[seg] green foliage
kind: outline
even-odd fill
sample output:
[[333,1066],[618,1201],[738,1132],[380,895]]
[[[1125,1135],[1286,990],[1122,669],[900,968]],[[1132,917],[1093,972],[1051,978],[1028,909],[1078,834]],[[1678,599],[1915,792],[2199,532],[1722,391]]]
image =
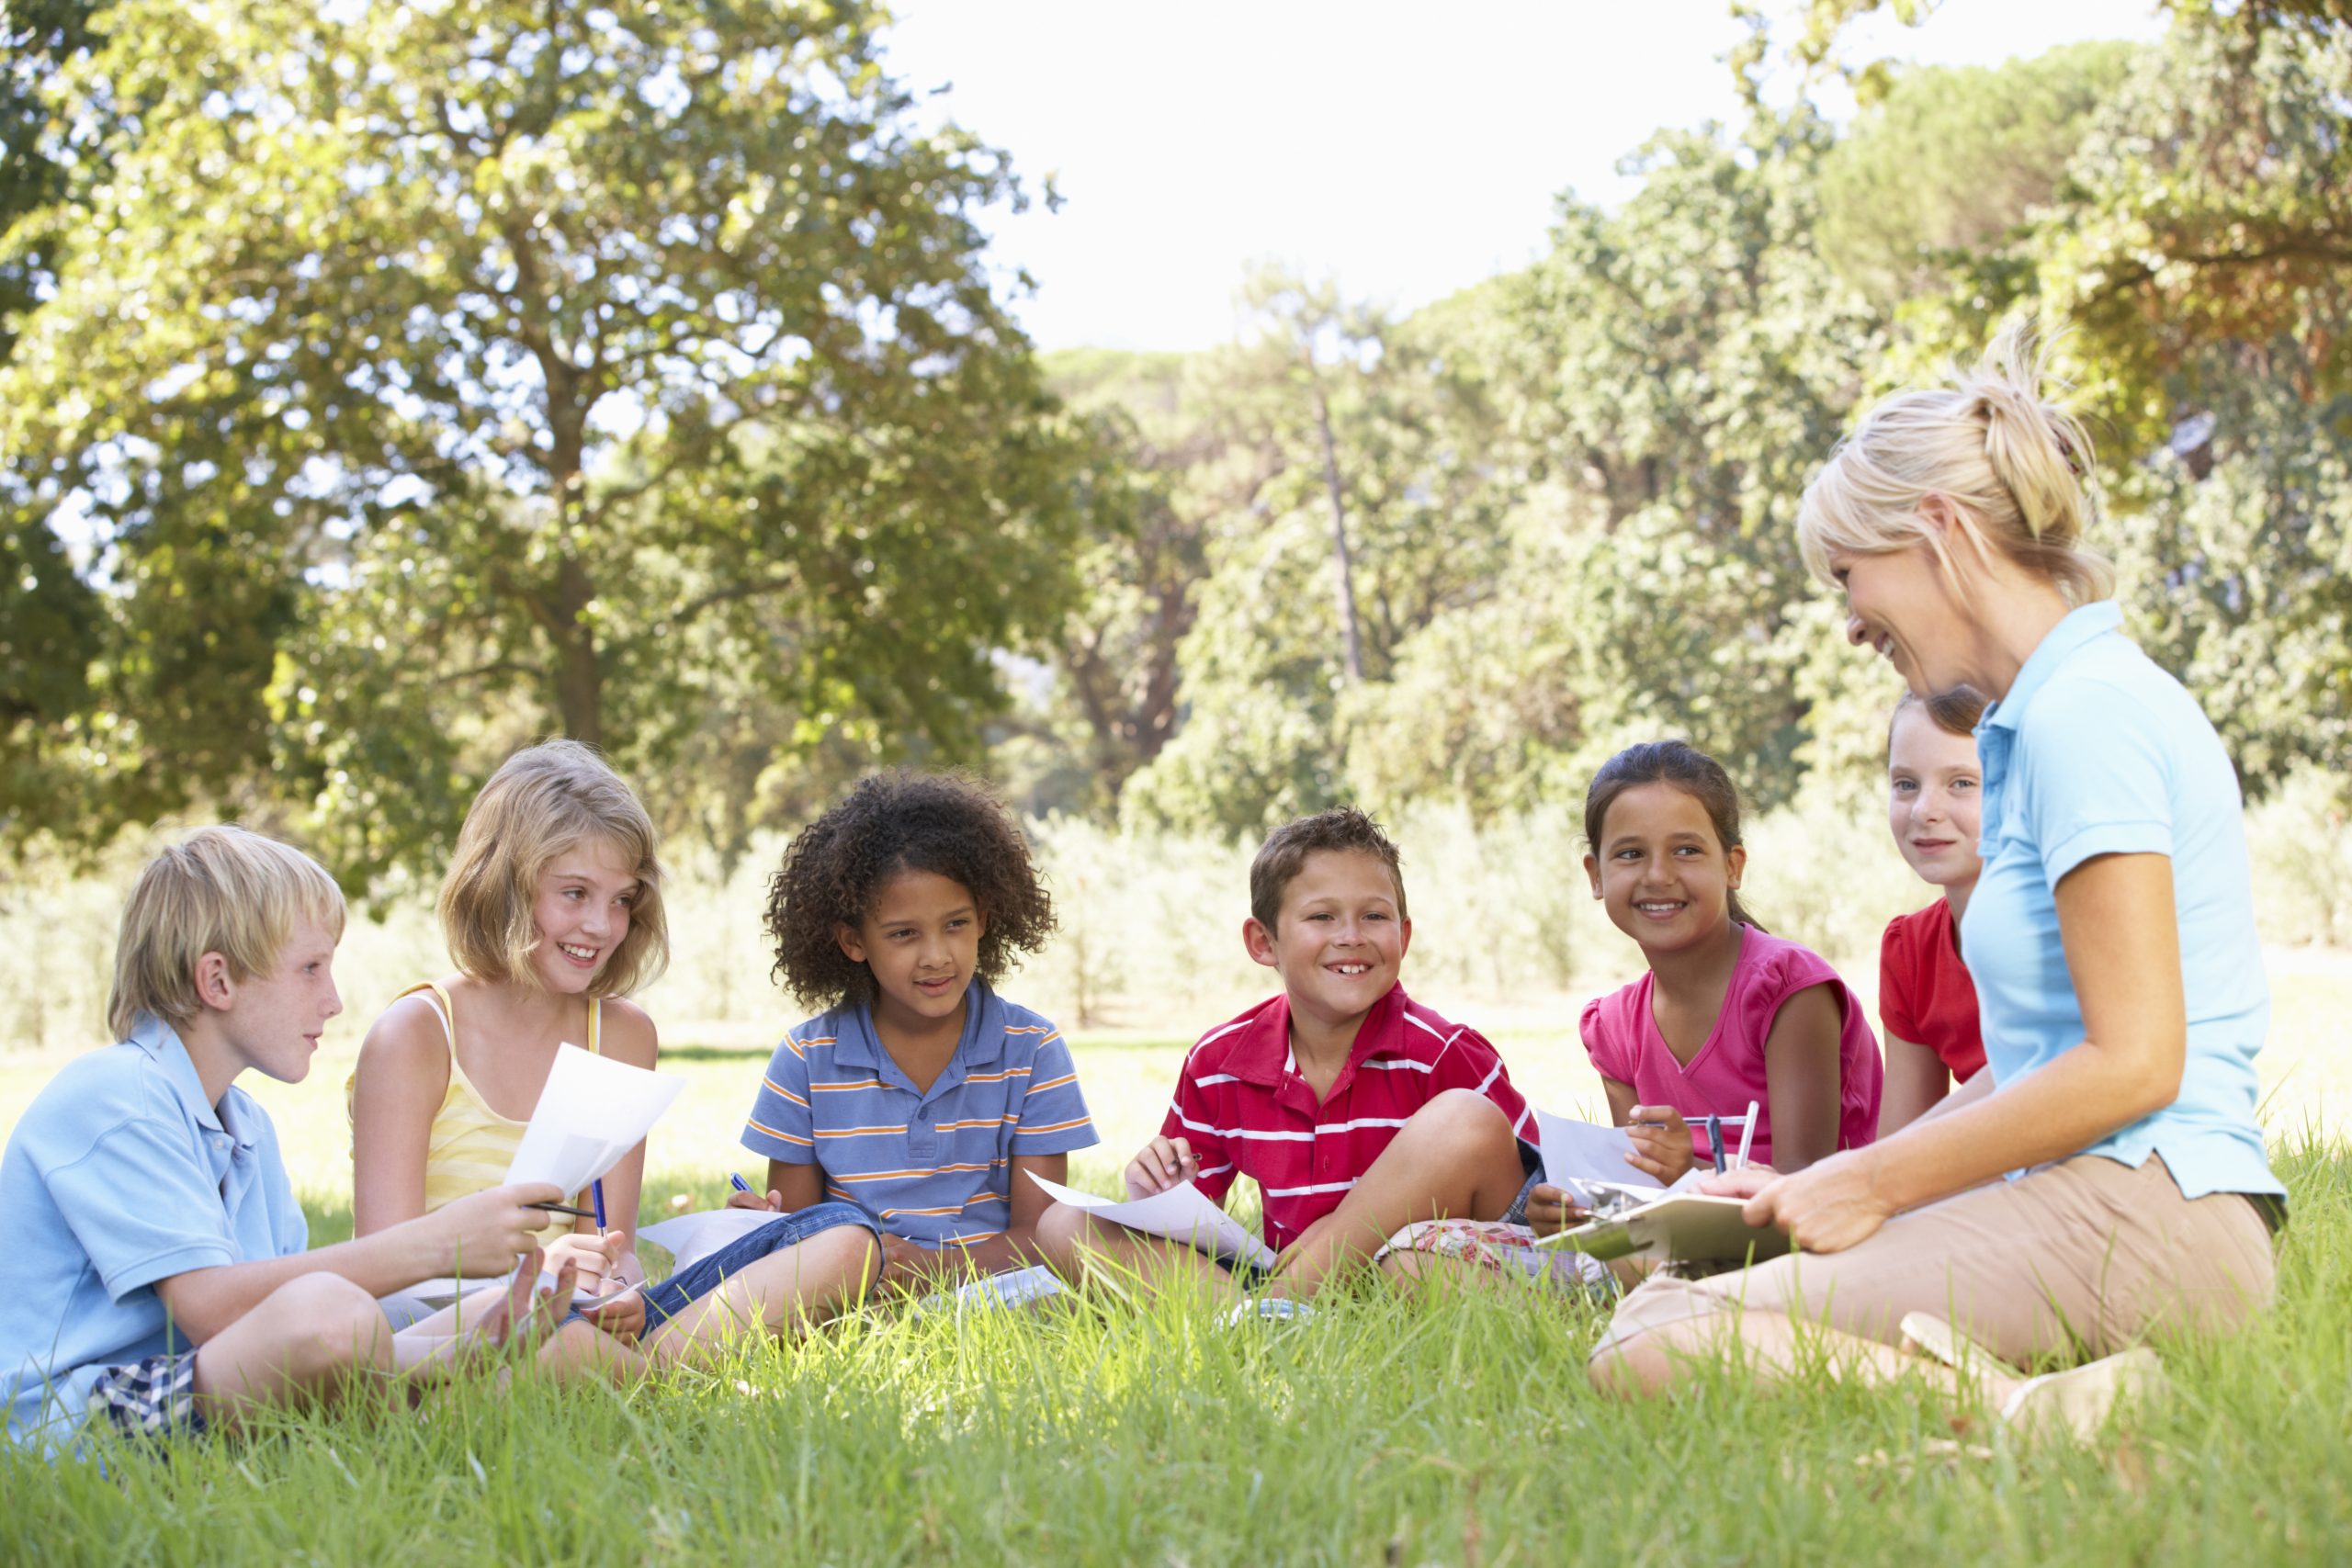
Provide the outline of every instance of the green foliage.
[[511,740],[552,728],[602,744],[676,817],[761,761],[751,788],[842,739],[859,754],[974,755],[1002,695],[989,650],[1044,641],[1069,602],[1069,434],[979,264],[978,209],[1020,196],[1001,155],[960,130],[914,130],[907,95],[879,69],[874,6],[628,4],[583,11],[483,0],[432,12],[272,2],[202,12],[134,0],[109,12],[110,44],[57,84],[63,107],[135,95],[142,126],[104,141],[115,172],[83,213],[52,207],[11,241],[40,244],[84,223],[111,242],[73,252],[0,386],[19,531],[78,507],[97,544],[84,578],[108,590],[98,698],[135,736],[93,773],[164,779],[155,805],[265,781],[353,882],[434,854],[469,784]]
[[2085,136],[2086,121],[2114,91],[2137,51],[2129,44],[2095,40],[1992,68],[1939,68],[1905,72],[1823,160],[1818,244],[1830,267],[1883,309],[1941,283],[1951,256],[2001,243],[2052,200]]

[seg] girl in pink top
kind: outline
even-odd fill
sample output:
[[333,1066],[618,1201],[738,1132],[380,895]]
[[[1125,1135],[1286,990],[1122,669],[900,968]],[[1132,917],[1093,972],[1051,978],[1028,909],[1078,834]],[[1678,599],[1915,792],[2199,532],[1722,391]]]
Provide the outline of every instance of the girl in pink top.
[[1758,1104],[1749,1159],[1788,1172],[1873,1139],[1883,1079],[1880,1053],[1860,1001],[1824,959],[1757,926],[1736,897],[1745,865],[1736,789],[1719,764],[1682,741],[1660,741],[1632,747],[1605,763],[1589,789],[1584,825],[1590,850],[1583,864],[1612,922],[1641,946],[1650,973],[1586,1008],[1580,1024],[1583,1043],[1604,1080],[1614,1122],[1632,1128],[1634,1165],[1668,1182],[1710,1154],[1697,1122],[1709,1113],[1737,1116]]

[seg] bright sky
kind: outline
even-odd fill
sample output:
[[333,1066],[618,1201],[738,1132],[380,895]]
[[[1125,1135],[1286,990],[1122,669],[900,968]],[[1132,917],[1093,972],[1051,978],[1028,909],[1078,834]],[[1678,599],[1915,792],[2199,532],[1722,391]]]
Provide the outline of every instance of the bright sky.
[[[1447,7],[1385,0],[904,0],[889,49],[890,68],[919,90],[954,84],[936,105],[1012,156],[1033,186],[1053,173],[1066,202],[1059,213],[999,214],[991,254],[1007,269],[1026,267],[1039,287],[1018,312],[1039,345],[1193,350],[1234,334],[1233,294],[1251,259],[1271,256],[1396,309],[1412,309],[1542,254],[1557,192],[1612,203],[1630,188],[1614,165],[1657,128],[1737,118],[1724,54],[1742,34],[1724,0],[1466,0]],[[1935,64],[1990,64],[2084,38],[2157,36],[2150,0],[1947,0],[1918,30],[1878,17],[1855,37],[1876,52]]]

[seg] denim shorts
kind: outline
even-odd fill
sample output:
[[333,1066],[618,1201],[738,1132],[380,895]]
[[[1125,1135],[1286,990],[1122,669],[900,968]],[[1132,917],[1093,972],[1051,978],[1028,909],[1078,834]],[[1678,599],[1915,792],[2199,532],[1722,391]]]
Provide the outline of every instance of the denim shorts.
[[850,1202],[831,1201],[786,1213],[654,1285],[644,1286],[645,1325],[641,1337],[649,1340],[689,1304],[717,1288],[722,1281],[766,1258],[841,1225],[859,1225],[880,1240],[880,1230],[864,1210]]

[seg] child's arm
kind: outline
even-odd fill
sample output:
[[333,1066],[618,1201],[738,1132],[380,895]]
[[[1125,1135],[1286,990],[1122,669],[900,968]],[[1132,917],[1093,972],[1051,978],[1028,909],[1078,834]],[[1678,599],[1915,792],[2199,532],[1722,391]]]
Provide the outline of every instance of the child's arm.
[[1917,1120],[1945,1097],[1951,1086],[1951,1076],[1942,1060],[1928,1047],[1889,1034],[1885,1036],[1884,1071],[1878,1134],[1883,1138]]
[[1806,987],[1783,1000],[1775,1017],[1765,1047],[1773,1167],[1783,1174],[1798,1171],[1836,1151],[1839,1137],[1842,1080],[1841,1039],[1844,1021],[1836,985],[1826,983]]
[[1637,1103],[1637,1090],[1630,1084],[1604,1077],[1603,1083],[1614,1125],[1626,1128],[1632,1147],[1627,1161],[1664,1185],[1671,1185],[1696,1164],[1691,1134],[1679,1111],[1670,1106],[1650,1106]]
[[431,1124],[448,1089],[448,1049],[438,1018],[420,995],[400,998],[377,1020],[362,1044],[355,1077],[353,1104],[354,1235],[364,1237],[425,1213],[425,1168]]
[[273,1258],[195,1269],[153,1281],[158,1295],[180,1335],[199,1346],[246,1314],[280,1286],[303,1275],[330,1271],[352,1281],[372,1295],[381,1296],[436,1276],[489,1277],[508,1271],[519,1257],[535,1250],[534,1232],[546,1220],[543,1211],[524,1206],[531,1201],[562,1201],[562,1194],[550,1183],[530,1183],[501,1188],[458,1199],[428,1214],[342,1244]]

